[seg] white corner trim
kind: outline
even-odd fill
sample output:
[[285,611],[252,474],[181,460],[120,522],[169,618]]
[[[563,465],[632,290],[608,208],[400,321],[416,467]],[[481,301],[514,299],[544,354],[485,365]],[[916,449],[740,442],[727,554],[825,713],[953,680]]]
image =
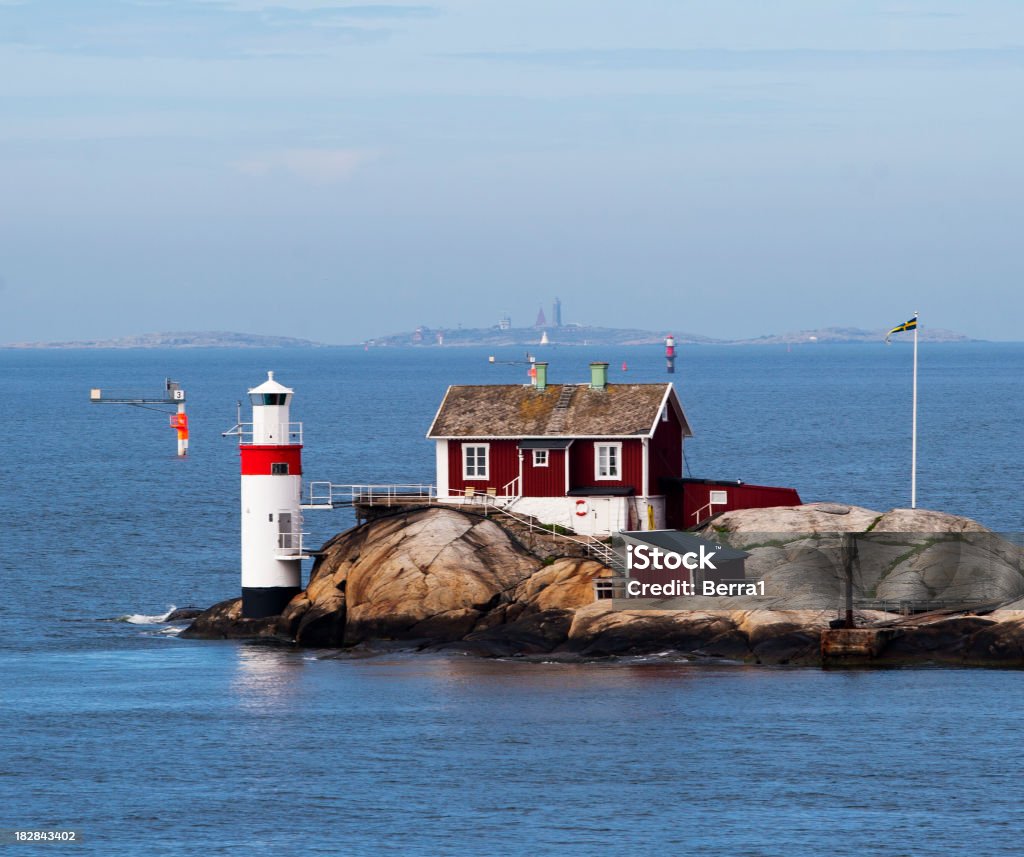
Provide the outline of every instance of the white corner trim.
[[447,497],[449,493],[449,442],[445,439],[440,439],[435,442],[436,446],[436,479],[437,493],[438,497]]

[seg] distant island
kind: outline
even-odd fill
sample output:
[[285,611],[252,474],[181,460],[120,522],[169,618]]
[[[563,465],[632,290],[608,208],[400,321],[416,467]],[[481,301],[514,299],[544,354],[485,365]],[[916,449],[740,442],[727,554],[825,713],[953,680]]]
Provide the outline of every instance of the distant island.
[[23,342],[7,344],[5,348],[32,349],[44,348],[53,349],[124,349],[175,348],[300,348],[322,347],[321,343],[299,338],[220,331],[199,332],[171,332],[142,334],[111,339],[46,342]]
[[[466,346],[484,346],[591,345],[618,346],[663,344],[666,333],[639,329],[572,325],[518,328],[497,326],[485,328],[418,328],[414,331],[395,334],[368,340],[364,344],[369,347]],[[769,344],[789,345],[815,343],[824,344],[847,343],[877,343],[884,340],[887,329],[873,330],[851,327],[826,327],[743,339],[719,339],[686,332],[673,334],[677,345],[712,345],[723,346]],[[962,334],[940,328],[926,328],[922,325],[920,329],[920,341],[937,342],[964,342],[979,341]]]
[[[436,328],[420,327],[415,330],[370,339],[357,344],[367,347],[399,347],[538,346],[543,344],[567,346],[612,346],[655,345],[664,343],[665,333],[639,329],[573,325],[514,328],[499,325],[485,328]],[[151,333],[100,340],[16,342],[2,346],[11,349],[135,349],[180,348],[311,348],[333,347],[327,344],[300,338],[221,331]],[[883,340],[887,331],[847,327],[827,327],[744,339],[720,339],[689,333],[675,333],[677,345],[706,345],[710,346],[860,343],[877,343]],[[965,342],[980,341],[952,331],[921,326],[920,339],[927,342]]]

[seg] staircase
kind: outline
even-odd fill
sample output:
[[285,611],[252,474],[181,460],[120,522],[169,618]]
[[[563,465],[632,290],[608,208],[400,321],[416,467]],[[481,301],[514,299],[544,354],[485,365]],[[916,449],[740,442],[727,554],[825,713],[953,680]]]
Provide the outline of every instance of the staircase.
[[[511,511],[508,507],[496,506],[488,507],[486,513],[502,519],[501,524],[529,543],[534,553],[550,556],[580,556],[594,559],[624,575],[626,571],[623,559],[604,542],[595,537],[563,533],[539,522],[535,518]],[[544,544],[551,548],[550,553],[538,549],[537,538]]]

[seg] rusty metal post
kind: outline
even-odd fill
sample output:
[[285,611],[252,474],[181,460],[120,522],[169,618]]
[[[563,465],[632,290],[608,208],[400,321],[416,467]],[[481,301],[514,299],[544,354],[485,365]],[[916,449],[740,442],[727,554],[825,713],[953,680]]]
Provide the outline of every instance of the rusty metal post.
[[842,557],[845,574],[845,627],[851,629],[855,627],[853,604],[853,566],[857,556],[857,548],[856,535],[852,533],[846,533],[843,540]]

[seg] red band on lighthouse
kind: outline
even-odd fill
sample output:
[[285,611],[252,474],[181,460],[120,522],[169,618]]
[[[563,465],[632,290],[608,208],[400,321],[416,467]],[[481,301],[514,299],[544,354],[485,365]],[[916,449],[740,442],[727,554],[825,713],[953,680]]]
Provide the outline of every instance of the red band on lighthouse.
[[301,453],[302,445],[241,445],[240,450],[242,476],[262,476],[281,475],[302,476]]

